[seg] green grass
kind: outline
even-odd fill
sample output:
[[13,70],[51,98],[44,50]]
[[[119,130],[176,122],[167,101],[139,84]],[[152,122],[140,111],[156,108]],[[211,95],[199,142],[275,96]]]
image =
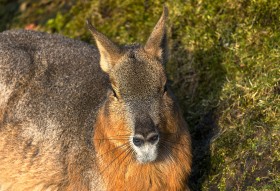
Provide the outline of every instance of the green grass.
[[[276,0],[196,0],[184,1],[164,1],[170,11],[168,26],[171,57],[166,69],[175,92],[181,104],[192,134],[194,159],[193,172],[190,179],[191,187],[195,190],[219,190],[274,191],[280,188],[280,46],[280,2]],[[43,0],[39,2],[27,0],[23,1],[10,1],[9,5],[10,9],[6,9],[7,1],[0,1],[0,15],[5,15],[5,20],[1,20],[0,30],[23,27],[34,22],[37,26],[36,29],[51,32],[57,32],[70,37],[92,42],[90,35],[84,24],[85,18],[90,18],[98,29],[120,44],[131,43],[136,41],[144,43],[151,30],[161,13],[163,1],[117,0],[107,0],[101,1],[93,0],[76,2],[61,0],[55,1]]]

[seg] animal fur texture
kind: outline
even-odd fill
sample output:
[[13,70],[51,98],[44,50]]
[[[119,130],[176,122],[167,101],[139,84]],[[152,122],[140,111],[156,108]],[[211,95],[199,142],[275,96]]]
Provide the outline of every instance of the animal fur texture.
[[134,45],[119,47],[98,31],[88,22],[88,26],[97,44],[97,48],[82,42],[57,35],[31,31],[19,30],[13,30],[0,33],[0,191],[37,191],[41,190],[56,191],[142,191],[146,190],[157,191],[177,191],[189,189],[186,182],[191,168],[191,160],[190,137],[187,126],[167,84],[167,80],[164,71],[164,65],[167,61],[167,44],[165,22],[167,15],[166,7],[161,17],[144,46]]

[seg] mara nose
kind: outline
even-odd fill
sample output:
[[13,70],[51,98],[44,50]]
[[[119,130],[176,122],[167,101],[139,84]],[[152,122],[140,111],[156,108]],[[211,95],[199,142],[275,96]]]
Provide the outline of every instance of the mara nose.
[[159,134],[155,132],[152,132],[150,133],[146,136],[144,138],[144,136],[140,134],[136,134],[133,138],[133,144],[138,147],[142,147],[140,146],[144,145],[144,143],[156,144],[158,142],[159,138]]

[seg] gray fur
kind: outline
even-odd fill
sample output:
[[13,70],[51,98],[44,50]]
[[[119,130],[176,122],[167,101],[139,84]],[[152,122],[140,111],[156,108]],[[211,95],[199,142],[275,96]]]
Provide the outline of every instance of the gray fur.
[[[88,153],[94,154],[92,143],[93,130],[96,113],[106,98],[106,94],[110,86],[108,79],[108,75],[102,71],[99,65],[99,59],[98,50],[94,47],[85,43],[63,37],[59,35],[52,35],[39,32],[20,30],[7,31],[0,34],[0,93],[0,133],[0,137],[4,138],[7,133],[14,130],[21,133],[16,136],[8,135],[7,142],[20,142],[16,140],[22,139],[21,145],[27,149],[31,145],[37,145],[39,154],[43,154],[48,152],[47,157],[53,158],[58,167],[65,166],[72,160],[76,160],[74,156],[82,156],[78,159],[82,161],[84,157],[90,160]],[[2,150],[0,145],[0,162],[6,159],[6,153]],[[43,163],[39,171],[47,173]],[[27,159],[33,160],[23,151],[22,156],[26,155]],[[58,173],[63,173],[64,170],[57,169]],[[90,168],[87,166],[82,166],[79,168]],[[67,180],[63,180],[67,185]]]
[[[6,105],[7,110],[4,113],[3,123],[8,122],[15,122],[23,120],[27,118],[38,118],[42,124],[38,124],[42,129],[46,128],[44,125],[44,119],[51,118],[56,121],[62,126],[67,126],[79,131],[78,126],[82,126],[91,111],[95,111],[100,103],[105,99],[107,90],[109,86],[107,75],[101,70],[99,64],[98,51],[94,47],[82,42],[66,38],[59,35],[51,35],[44,33],[20,30],[18,31],[8,31],[1,33],[0,37],[1,73],[1,88],[12,90],[10,99],[0,105]],[[16,94],[24,94],[23,98],[18,96],[18,99]],[[17,113],[9,117],[9,113]],[[25,92],[20,92],[23,86]]]
[[[126,133],[126,145],[130,144],[133,163],[154,163],[151,168],[156,165],[156,160],[160,161],[159,166],[163,166],[162,170],[168,170],[166,165],[170,165],[173,159],[167,160],[168,145],[159,146],[160,136],[167,138],[165,133],[175,129],[177,133],[184,132],[183,136],[187,137],[185,150],[187,174],[190,167],[190,154],[188,132],[182,130],[185,126],[178,109],[169,91],[166,91],[166,78],[163,67],[167,59],[167,48],[165,24],[167,9],[165,8],[163,13],[147,42],[144,46],[138,45],[119,47],[98,31],[88,22],[89,28],[96,42],[97,48],[82,42],[61,36],[38,32],[22,30],[14,30],[0,33],[0,190],[77,190],[81,191],[96,190],[104,190],[111,186],[111,179],[106,181],[106,177],[102,177],[103,170],[100,166],[112,163],[102,159],[102,153],[95,153],[105,148],[95,137],[99,135],[102,139],[107,140],[109,146],[116,146],[114,137],[122,135],[117,132]],[[138,136],[146,142],[140,146],[134,140]],[[161,176],[155,176],[153,184],[158,184]],[[145,180],[143,184],[148,188],[150,183]],[[113,134],[112,139],[102,132]],[[118,180],[114,183],[128,183],[123,180]],[[155,166],[154,173],[162,173]],[[114,122],[122,122],[119,127]],[[182,177],[179,183],[186,178]],[[108,159],[114,153],[110,153]],[[117,157],[114,159],[123,160]]]

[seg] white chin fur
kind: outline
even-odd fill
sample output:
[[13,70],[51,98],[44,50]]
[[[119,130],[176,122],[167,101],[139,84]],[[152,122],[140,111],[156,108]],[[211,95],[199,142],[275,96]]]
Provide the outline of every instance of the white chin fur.
[[158,153],[157,149],[158,150],[156,145],[147,144],[147,143],[142,146],[140,147],[133,146],[133,148],[136,153],[136,159],[137,159],[139,163],[145,163],[152,162],[156,160]]

